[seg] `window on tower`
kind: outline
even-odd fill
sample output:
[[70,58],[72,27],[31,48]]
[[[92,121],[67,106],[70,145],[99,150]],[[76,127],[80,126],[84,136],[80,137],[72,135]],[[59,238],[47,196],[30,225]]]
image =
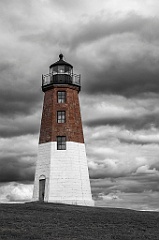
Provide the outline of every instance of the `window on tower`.
[[57,150],[66,150],[66,136],[57,136]]
[[58,91],[57,95],[57,99],[58,101],[56,102],[61,103],[65,103],[66,101],[66,92],[64,91]]
[[65,123],[66,121],[66,112],[64,111],[57,111],[57,123]]

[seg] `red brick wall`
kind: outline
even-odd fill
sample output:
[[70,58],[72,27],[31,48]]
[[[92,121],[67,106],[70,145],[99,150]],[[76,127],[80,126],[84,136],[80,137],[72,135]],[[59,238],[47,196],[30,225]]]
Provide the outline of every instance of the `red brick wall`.
[[[71,141],[75,142],[84,143],[83,132],[80,112],[80,108],[78,96],[78,87],[68,85],[62,86],[56,86],[53,88],[45,92],[44,98],[43,109],[41,124],[39,143],[43,143],[52,141],[56,141],[56,137],[59,136],[66,136],[67,140],[67,141]],[[66,123],[57,123],[57,111],[61,111],[63,110],[67,111],[66,112]],[[66,103],[57,103],[57,91],[66,91]]]

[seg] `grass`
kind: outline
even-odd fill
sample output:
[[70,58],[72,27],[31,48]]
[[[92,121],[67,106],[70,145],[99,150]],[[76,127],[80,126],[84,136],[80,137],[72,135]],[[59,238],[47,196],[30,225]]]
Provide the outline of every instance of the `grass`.
[[29,203],[25,204],[0,204],[0,240],[4,239],[10,240],[14,239],[21,240],[37,239],[38,240],[78,240],[101,240],[99,239],[108,240],[116,239],[121,240],[130,240],[128,239],[140,240],[144,239],[159,240],[159,212],[141,212],[124,209],[106,208],[88,207],[46,203],[41,204],[39,203]]

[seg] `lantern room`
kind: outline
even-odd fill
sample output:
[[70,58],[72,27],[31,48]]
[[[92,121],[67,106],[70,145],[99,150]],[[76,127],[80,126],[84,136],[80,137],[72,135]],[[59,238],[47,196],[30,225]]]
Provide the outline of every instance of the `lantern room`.
[[75,85],[79,87],[79,92],[80,90],[80,75],[74,74],[73,71],[73,66],[65,61],[63,59],[63,54],[60,54],[59,56],[59,60],[51,65],[50,64],[49,70],[49,74],[42,75],[42,88],[43,92],[51,88],[56,84],[64,84]]

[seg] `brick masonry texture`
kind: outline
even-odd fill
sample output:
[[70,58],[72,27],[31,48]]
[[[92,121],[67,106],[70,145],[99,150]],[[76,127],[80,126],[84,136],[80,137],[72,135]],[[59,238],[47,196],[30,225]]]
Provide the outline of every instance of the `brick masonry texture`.
[[[75,142],[84,143],[83,131],[82,126],[81,118],[79,101],[78,96],[78,87],[69,85],[56,85],[53,88],[45,92],[44,99],[43,110],[41,122],[41,127],[40,131],[39,144],[49,142],[56,141],[56,137],[59,136],[66,136],[66,140],[69,141]],[[57,111],[66,111],[66,122],[64,123],[57,123]],[[57,92],[59,91],[66,91],[66,103],[58,103],[57,100]]]

